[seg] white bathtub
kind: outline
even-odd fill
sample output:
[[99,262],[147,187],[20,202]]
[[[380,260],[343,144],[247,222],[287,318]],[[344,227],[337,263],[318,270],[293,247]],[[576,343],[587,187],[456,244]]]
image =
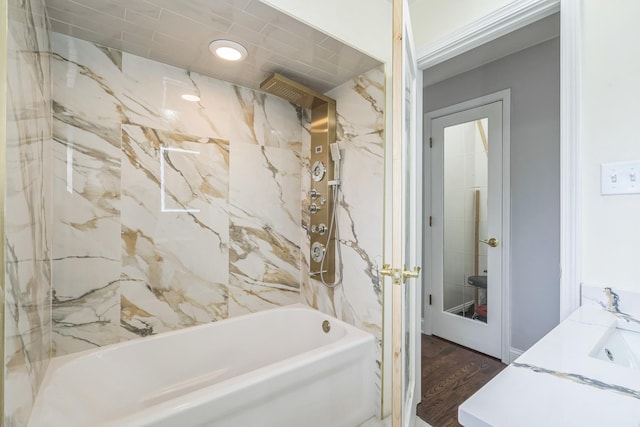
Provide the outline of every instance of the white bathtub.
[[[114,345],[52,359],[38,396],[29,423],[30,427],[146,426],[186,427],[191,426],[291,426],[354,427],[373,417],[376,400],[374,336],[305,306],[296,304],[289,306]],[[325,334],[321,324],[327,319],[332,329]]]

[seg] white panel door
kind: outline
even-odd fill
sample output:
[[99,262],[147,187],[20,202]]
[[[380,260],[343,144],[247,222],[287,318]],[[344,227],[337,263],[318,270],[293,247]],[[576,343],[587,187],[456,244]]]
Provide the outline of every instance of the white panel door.
[[502,183],[503,147],[503,101],[497,101],[445,115],[430,118],[431,219],[432,223],[430,255],[432,260],[431,283],[431,325],[433,334],[497,358],[502,358],[502,299],[503,219]]

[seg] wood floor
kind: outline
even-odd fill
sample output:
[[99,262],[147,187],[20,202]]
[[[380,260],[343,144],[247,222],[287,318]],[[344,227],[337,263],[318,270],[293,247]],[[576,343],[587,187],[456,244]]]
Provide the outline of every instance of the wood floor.
[[498,360],[434,336],[422,335],[422,399],[417,408],[417,415],[433,427],[461,426],[457,421],[457,410],[459,405],[495,376],[507,366]]

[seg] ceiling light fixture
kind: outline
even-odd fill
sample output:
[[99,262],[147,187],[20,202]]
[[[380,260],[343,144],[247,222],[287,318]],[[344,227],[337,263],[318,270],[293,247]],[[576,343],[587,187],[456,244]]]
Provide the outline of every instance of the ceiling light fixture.
[[200,101],[200,97],[196,95],[192,94],[185,94],[181,95],[181,97],[183,100],[193,102],[198,102]]
[[229,40],[225,40],[221,39],[212,41],[209,45],[209,49],[213,54],[222,59],[235,62],[243,60],[247,57],[248,53],[245,47],[238,43]]

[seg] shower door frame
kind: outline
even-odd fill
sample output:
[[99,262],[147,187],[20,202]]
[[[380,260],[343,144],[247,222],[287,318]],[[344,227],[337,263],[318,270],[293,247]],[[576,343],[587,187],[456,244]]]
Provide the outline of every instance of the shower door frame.
[[[393,0],[392,92],[392,137],[385,168],[386,182],[385,187],[391,190],[390,195],[385,198],[385,208],[391,211],[384,227],[390,226],[391,264],[384,265],[379,274],[389,277],[383,285],[390,289],[391,305],[391,325],[384,325],[386,330],[391,326],[391,340],[383,338],[384,346],[391,344],[391,423],[393,427],[413,427],[416,419],[416,407],[421,397],[421,357],[420,322],[421,291],[420,268],[414,264],[421,261],[419,236],[422,228],[421,218],[417,211],[420,199],[420,138],[421,132],[422,76],[417,67],[407,0]],[[411,263],[408,271],[406,263]],[[384,394],[383,390],[383,414],[384,410]]]

